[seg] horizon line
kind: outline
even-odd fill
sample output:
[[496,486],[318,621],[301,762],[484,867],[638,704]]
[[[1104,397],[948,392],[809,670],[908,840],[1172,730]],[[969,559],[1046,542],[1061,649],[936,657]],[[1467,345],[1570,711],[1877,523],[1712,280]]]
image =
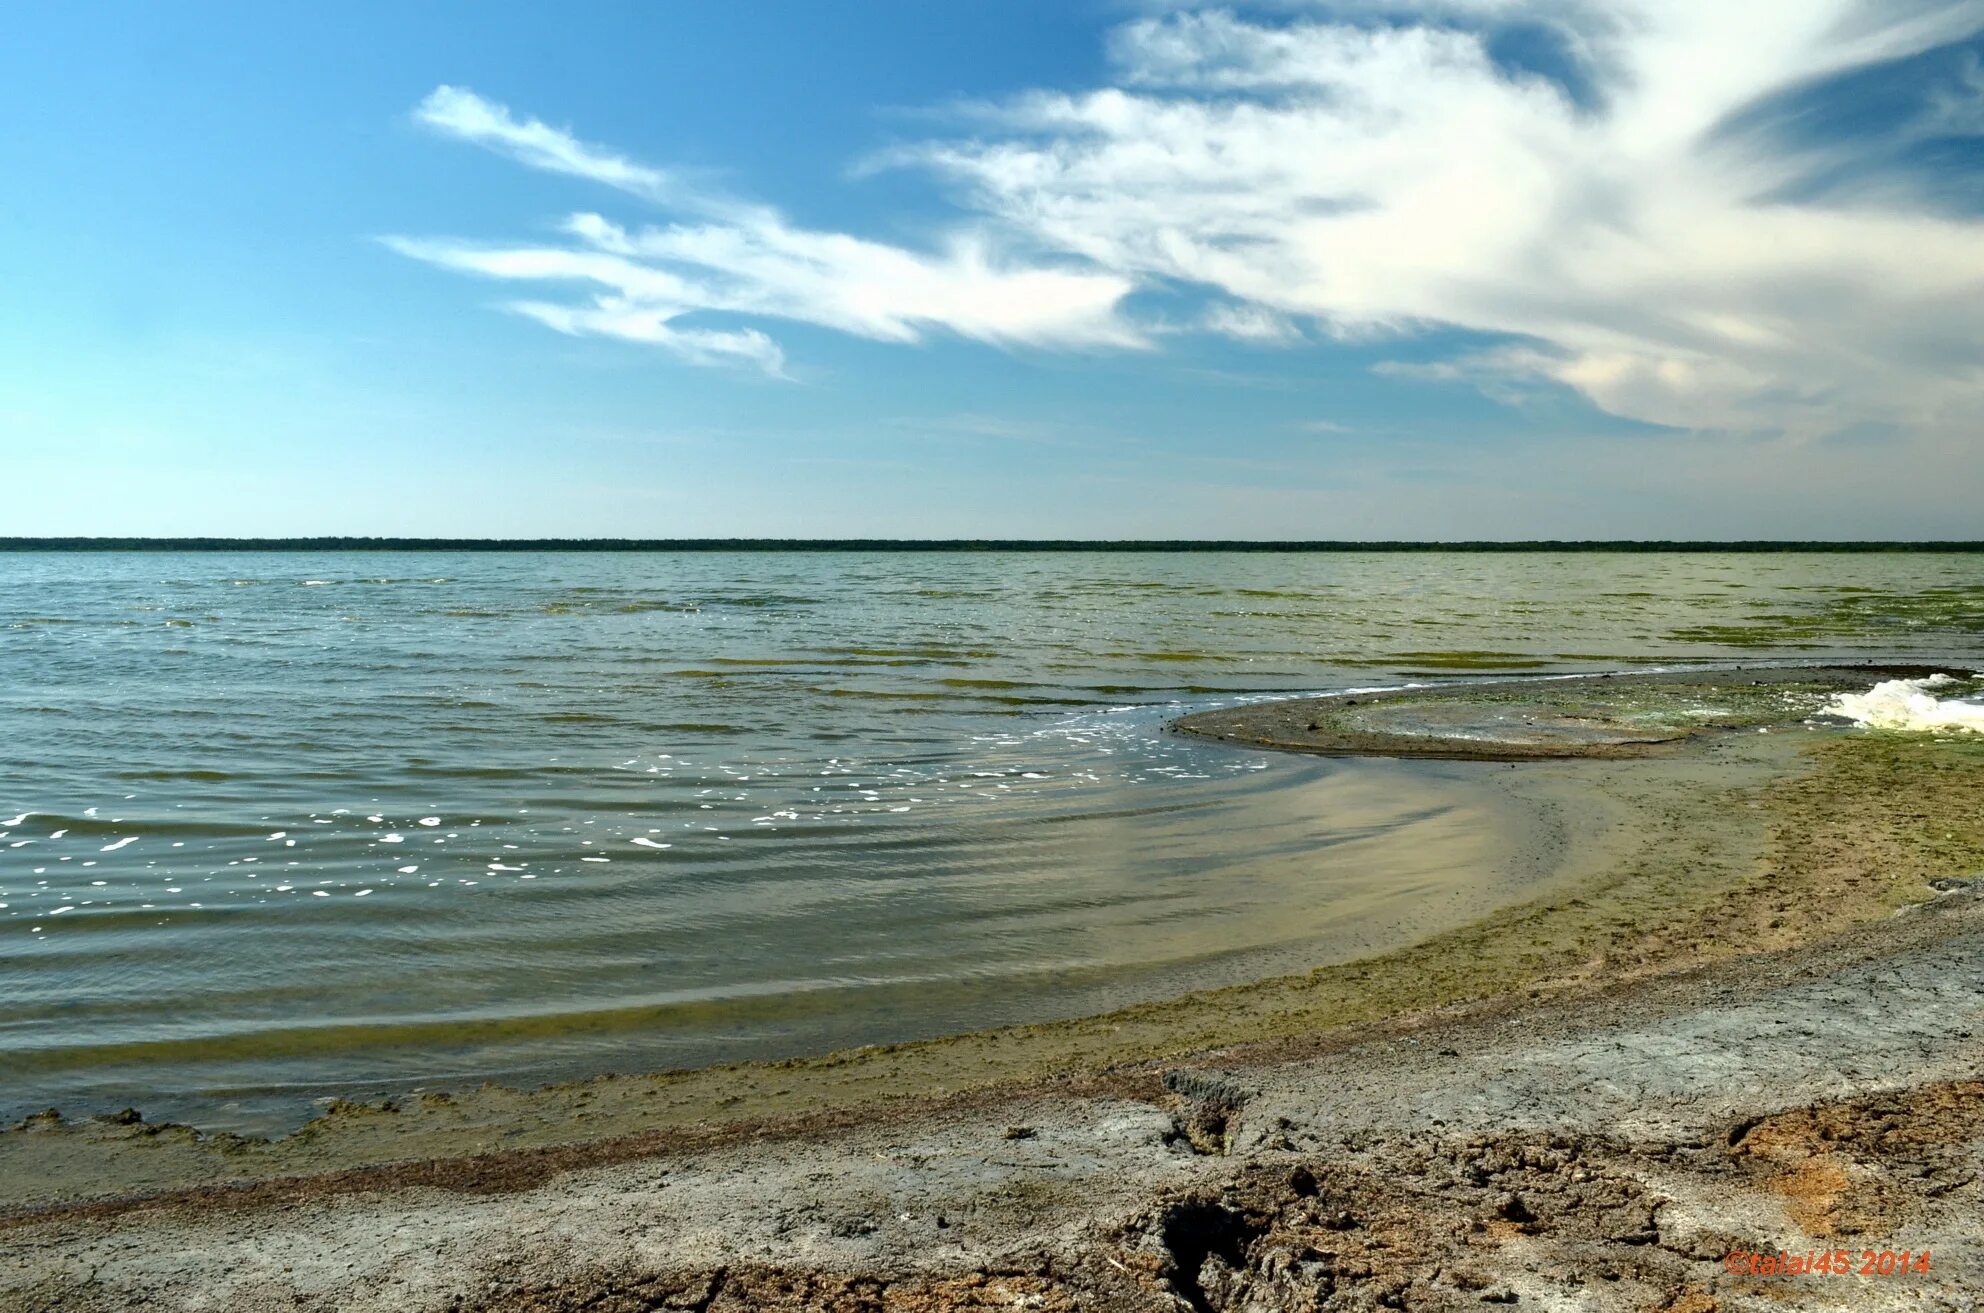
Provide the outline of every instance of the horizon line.
[[1524,552],[1575,551],[1659,552],[1984,552],[1984,540],[1608,539],[1331,540],[988,538],[787,538],[753,537],[646,538],[608,537],[475,538],[327,535],[278,537],[158,536],[76,536],[0,536],[0,552],[121,551],[430,551],[712,552],[731,551],[857,552],[1028,551],[1053,552],[1291,552],[1417,551]]

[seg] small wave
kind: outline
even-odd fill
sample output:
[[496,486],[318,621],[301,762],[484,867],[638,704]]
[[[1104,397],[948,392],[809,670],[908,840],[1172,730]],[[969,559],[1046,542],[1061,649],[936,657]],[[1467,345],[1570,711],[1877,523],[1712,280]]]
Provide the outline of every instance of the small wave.
[[996,650],[934,646],[884,647],[830,647],[806,649],[831,656],[903,659],[919,659],[954,662],[969,659],[995,659],[1004,655]]
[[1300,600],[1331,600],[1316,597],[1316,593],[1332,589],[1331,585],[1315,585],[1310,591],[1293,591],[1272,589],[1238,588],[1231,590],[1234,596]]
[[708,604],[744,608],[776,608],[810,606],[816,604],[817,599],[802,596],[772,593],[762,594],[711,597],[707,599]]
[[1865,694],[1838,694],[1826,708],[1827,713],[1843,716],[1864,727],[1891,730],[1925,732],[1984,732],[1984,704],[1956,699],[1939,699],[1927,691],[1957,682],[1949,675],[1940,674],[1921,679],[1881,681]]
[[1444,670],[1514,670],[1542,668],[1551,663],[1526,653],[1486,650],[1451,650],[1447,651],[1409,651],[1396,654],[1396,660],[1401,664]]

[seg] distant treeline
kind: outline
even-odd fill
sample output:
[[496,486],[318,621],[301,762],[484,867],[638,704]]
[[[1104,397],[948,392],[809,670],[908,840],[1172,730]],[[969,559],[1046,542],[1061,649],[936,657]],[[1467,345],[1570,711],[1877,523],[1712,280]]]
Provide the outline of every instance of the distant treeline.
[[1589,540],[1481,541],[1344,541],[989,539],[790,539],[744,538],[645,539],[603,538],[468,539],[334,536],[285,538],[0,537],[0,551],[232,551],[663,552],[1432,552],[1736,552],[1755,553],[1984,552],[1984,541]]

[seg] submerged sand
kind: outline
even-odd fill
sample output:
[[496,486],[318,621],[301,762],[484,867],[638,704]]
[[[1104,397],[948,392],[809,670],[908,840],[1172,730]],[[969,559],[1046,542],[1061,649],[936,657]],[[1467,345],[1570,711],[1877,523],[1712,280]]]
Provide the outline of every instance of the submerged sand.
[[[1984,1164],[1984,902],[1963,879],[1984,865],[1984,744],[1805,727],[1789,707],[1638,760],[1567,759],[1497,767],[1534,802],[1583,816],[1539,898],[1410,947],[1362,961],[1085,1019],[798,1061],[596,1081],[531,1093],[492,1089],[337,1109],[296,1135],[268,1143],[122,1120],[35,1120],[0,1136],[0,1308],[1141,1308],[1478,1307],[1483,1301],[1594,1308],[1903,1307],[1984,1292],[1978,1175]],[[1932,1271],[1899,1276],[1754,1277],[1723,1268],[1724,1253],[1799,1248],[1933,1248]]]

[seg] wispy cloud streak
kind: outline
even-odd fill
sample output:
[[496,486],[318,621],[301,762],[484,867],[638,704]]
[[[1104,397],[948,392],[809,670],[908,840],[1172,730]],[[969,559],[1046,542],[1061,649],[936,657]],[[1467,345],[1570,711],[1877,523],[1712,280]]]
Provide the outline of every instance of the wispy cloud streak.
[[577,284],[593,290],[582,302],[519,300],[508,307],[566,334],[613,337],[662,347],[694,363],[742,363],[785,377],[784,351],[757,327],[719,328],[680,320],[707,312],[809,323],[880,341],[914,344],[935,329],[994,344],[1079,348],[1143,346],[1146,338],[1118,314],[1131,280],[1108,271],[1002,257],[990,236],[964,227],[935,251],[922,251],[793,225],[771,207],[737,203],[688,186],[668,171],[636,162],[459,88],[443,86],[421,103],[415,118],[437,131],[495,150],[530,166],[597,182],[701,220],[630,229],[592,212],[572,214],[563,225],[565,244],[496,245],[449,239],[387,238],[385,244],[402,254],[450,269],[503,281]]
[[[1984,4],[1872,7],[1837,0],[1482,1],[1440,4],[1347,4],[1254,21],[1220,10],[1139,19],[1114,34],[1115,85],[1079,94],[1043,91],[972,109],[980,135],[896,151],[885,162],[933,168],[959,183],[965,203],[1038,242],[1147,284],[1191,285],[1341,337],[1405,332],[1435,324],[1506,337],[1512,344],[1455,363],[1447,377],[1552,379],[1617,415],[1683,428],[1810,435],[1868,426],[1960,428],[1984,411],[1984,370],[1957,345],[1984,340],[1984,224],[1935,215],[1892,184],[1803,206],[1764,200],[1813,159],[1715,130],[1757,99],[1872,61],[1898,58],[1984,26]],[[1515,20],[1551,26],[1599,89],[1597,108],[1578,103],[1559,82],[1494,58],[1493,31]]]
[[[633,228],[587,212],[567,219],[561,243],[508,246],[398,239],[394,249],[436,264],[500,280],[581,286],[582,301],[523,300],[515,308],[558,330],[652,342],[689,359],[785,370],[766,321],[801,321],[884,342],[913,343],[939,331],[1004,345],[1076,348],[1148,346],[1159,334],[1125,310],[1131,294],[1189,299],[1187,313],[1152,317],[1279,350],[1458,326],[1499,344],[1415,373],[1501,394],[1540,381],[1574,390],[1610,414],[1689,430],[1800,436],[1897,431],[1974,436],[1984,411],[1984,222],[1929,204],[1934,179],[1831,183],[1822,202],[1783,200],[1826,159],[1824,143],[1792,149],[1744,126],[1756,106],[1846,71],[1909,56],[1984,28],[1984,0],[1347,0],[1327,5],[1288,0],[1247,13],[1166,5],[1113,31],[1109,83],[1086,91],[1042,90],[953,109],[969,135],[899,147],[870,165],[928,170],[948,183],[962,210],[954,233],[927,251],[796,226],[772,208],[735,203],[460,89],[441,87],[416,112],[427,126],[546,170],[593,180],[689,218]],[[1512,64],[1496,41],[1513,29],[1548,32],[1560,69]],[[1949,88],[1936,111],[1952,125],[1970,121],[1973,86]]]

